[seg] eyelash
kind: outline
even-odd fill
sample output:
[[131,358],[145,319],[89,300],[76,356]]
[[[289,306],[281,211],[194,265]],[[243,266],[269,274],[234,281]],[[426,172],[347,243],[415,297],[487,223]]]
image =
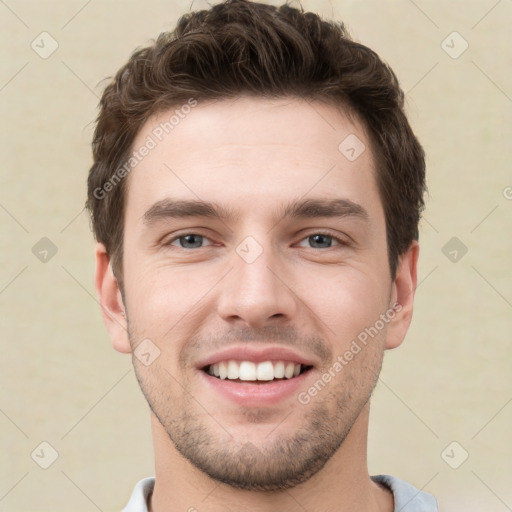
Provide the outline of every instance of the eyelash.
[[332,247],[324,248],[322,249],[332,249],[333,247],[342,246],[347,246],[349,245],[348,241],[337,236],[327,231],[316,231],[307,235],[300,240],[301,241],[302,241],[316,235],[321,235],[326,236],[337,242],[338,245]]
[[[349,242],[326,231],[315,231],[300,239],[300,243],[301,242],[313,236],[317,235],[321,235],[329,237],[333,240],[337,242],[338,245],[332,246],[334,247],[320,248],[325,250],[340,246],[350,246]],[[193,235],[200,236],[207,240],[211,241],[207,236],[197,232],[187,232],[174,236],[172,239],[165,243],[166,246],[172,246],[172,243],[180,239],[189,235]],[[182,250],[189,251],[195,249],[205,248],[204,247],[194,248],[184,248],[178,246],[177,248]],[[315,249],[319,249],[311,247],[309,248]]]

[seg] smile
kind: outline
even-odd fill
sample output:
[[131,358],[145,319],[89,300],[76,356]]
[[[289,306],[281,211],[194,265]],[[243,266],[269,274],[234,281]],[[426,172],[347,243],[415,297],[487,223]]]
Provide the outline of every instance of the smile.
[[246,360],[242,361],[232,360],[225,360],[217,363],[206,366],[203,370],[210,375],[223,380],[242,381],[260,381],[267,382],[282,379],[291,379],[298,376],[311,368],[310,366],[290,361],[284,361],[280,360],[274,361],[269,360],[260,362],[255,362]]

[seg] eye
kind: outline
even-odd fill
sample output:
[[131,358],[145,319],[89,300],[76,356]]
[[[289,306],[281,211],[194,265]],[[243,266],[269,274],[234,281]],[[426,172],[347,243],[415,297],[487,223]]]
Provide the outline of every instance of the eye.
[[170,241],[168,245],[174,246],[178,245],[180,247],[184,249],[193,249],[203,247],[203,242],[209,242],[205,245],[211,245],[211,241],[206,237],[202,235],[194,233],[189,233],[174,238]]
[[303,239],[299,245],[300,246],[304,247],[303,243],[304,241],[310,244],[309,247],[315,248],[326,249],[332,247],[335,241],[334,245],[347,245],[344,241],[338,238],[326,233],[315,233]]

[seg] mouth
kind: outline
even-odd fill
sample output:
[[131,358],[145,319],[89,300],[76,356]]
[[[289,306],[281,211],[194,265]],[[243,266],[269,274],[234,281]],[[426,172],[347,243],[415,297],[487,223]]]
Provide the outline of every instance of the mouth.
[[274,407],[294,398],[313,379],[315,369],[320,363],[287,347],[275,346],[237,345],[225,349],[215,354],[212,354],[197,362],[196,368],[207,393],[215,404],[221,407],[225,400],[240,407],[247,408]]
[[224,360],[217,363],[204,366],[202,370],[207,374],[218,379],[241,383],[263,384],[273,382],[293,379],[298,377],[311,370],[313,366],[291,361],[281,360],[270,360],[258,362],[247,360]]

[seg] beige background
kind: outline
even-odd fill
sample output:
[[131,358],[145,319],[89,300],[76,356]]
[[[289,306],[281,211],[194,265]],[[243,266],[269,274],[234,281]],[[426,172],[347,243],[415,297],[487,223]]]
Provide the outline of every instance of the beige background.
[[[93,288],[93,241],[84,207],[86,175],[91,162],[90,141],[102,80],[123,64],[132,50],[175,24],[180,14],[190,9],[190,1],[0,1],[0,73],[1,165],[0,212],[2,249],[0,255],[1,356],[0,361],[0,511],[120,511],[138,479],[154,474],[147,408],[132,373],[130,358],[113,351],[102,323]],[[369,471],[396,475],[438,496],[442,511],[506,511],[512,508],[511,398],[512,268],[512,177],[510,160],[512,104],[512,1],[387,1],[303,0],[304,8],[347,23],[355,37],[376,50],[395,69],[407,94],[409,117],[427,152],[430,195],[421,230],[421,276],[413,325],[404,346],[387,354],[380,383],[374,395],[369,442]],[[48,31],[60,47],[44,60],[30,46],[42,31]],[[459,58],[451,58],[441,44],[455,30],[470,46]],[[45,263],[36,258],[31,248],[43,237],[48,237],[59,251]],[[454,236],[469,249],[456,263],[443,254],[443,246]],[[455,467],[467,451],[470,457],[455,470],[440,455],[453,440],[460,444],[444,456]],[[463,40],[451,35],[443,45],[453,53],[463,48]],[[37,465],[51,462],[51,447],[39,443],[48,442],[59,456],[47,470]],[[209,509],[206,501],[194,505],[201,512]]]

